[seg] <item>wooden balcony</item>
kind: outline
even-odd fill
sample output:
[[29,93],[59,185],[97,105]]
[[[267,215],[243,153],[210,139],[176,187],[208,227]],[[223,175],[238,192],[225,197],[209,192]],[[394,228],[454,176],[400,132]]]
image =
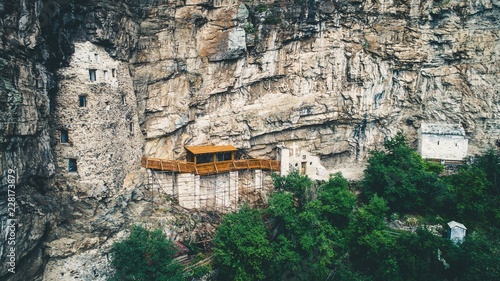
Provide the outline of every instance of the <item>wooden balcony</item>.
[[141,161],[141,166],[149,169],[167,171],[182,173],[193,173],[199,175],[207,175],[241,170],[258,169],[274,171],[280,171],[280,162],[275,160],[256,159],[234,160],[196,164],[192,162],[179,161],[175,160],[168,160],[156,158],[143,157]]

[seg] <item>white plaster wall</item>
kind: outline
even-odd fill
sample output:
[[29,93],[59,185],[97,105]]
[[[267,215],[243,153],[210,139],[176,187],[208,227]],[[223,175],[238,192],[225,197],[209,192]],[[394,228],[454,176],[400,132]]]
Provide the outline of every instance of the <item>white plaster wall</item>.
[[179,201],[179,205],[185,208],[191,209],[196,208],[216,209],[224,212],[228,212],[237,210],[240,204],[240,198],[245,202],[251,202],[256,198],[247,198],[249,190],[256,195],[260,196],[266,201],[267,195],[272,188],[271,172],[259,170],[249,170],[247,171],[237,171],[206,176],[202,176],[185,173],[177,173],[173,174],[168,172],[154,171],[150,171],[149,179],[150,187],[155,191],[155,200],[163,200],[166,195],[177,197]]
[[421,134],[419,140],[418,150],[423,158],[428,158],[450,160],[463,160],[467,156],[468,144],[468,140],[462,136],[450,135],[443,135]]
[[277,158],[279,162],[280,160],[280,174],[283,176],[288,175],[290,166],[290,151],[287,147],[281,146],[277,148]]
[[230,203],[230,207],[235,210],[238,205],[239,197],[239,189],[238,191],[239,183],[239,174],[238,170],[233,172],[229,172],[229,195],[231,200]]
[[261,192],[262,190],[263,181],[263,177],[262,170],[258,169],[256,170],[254,170],[254,187],[257,192]]
[[219,207],[227,207],[227,203],[229,200],[229,177],[228,173],[221,173],[223,174],[219,174],[215,175],[215,186],[216,190],[215,195],[216,206]]
[[176,184],[176,179],[175,174],[170,172],[149,170],[148,173],[148,180],[149,188],[152,188],[154,202],[158,204],[165,204],[166,196],[173,197],[177,197],[178,191]]
[[462,242],[464,239],[466,234],[466,230],[460,227],[455,227],[451,229],[450,234],[450,240],[452,240],[458,242]]
[[196,200],[195,202],[196,197],[195,190],[197,189],[195,186],[195,179],[196,175],[187,173],[181,173],[176,175],[176,184],[178,188],[178,195],[179,205],[185,208],[191,209],[196,207]]
[[302,163],[305,163],[305,175],[312,179],[317,180],[327,180],[329,177],[329,173],[327,169],[322,165],[319,157],[311,155],[308,151],[302,150],[295,155],[293,155],[293,150],[290,150],[290,156],[289,160],[290,166],[290,171],[295,170],[301,172]]

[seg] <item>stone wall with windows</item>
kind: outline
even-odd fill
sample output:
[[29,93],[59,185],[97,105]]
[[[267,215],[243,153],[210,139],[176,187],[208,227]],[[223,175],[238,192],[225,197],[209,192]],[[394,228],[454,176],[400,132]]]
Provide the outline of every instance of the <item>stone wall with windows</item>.
[[101,47],[88,42],[75,43],[75,50],[68,67],[60,69],[58,74],[60,78],[59,91],[55,101],[55,109],[53,118],[54,128],[52,141],[55,149],[56,163],[56,186],[63,191],[76,188],[76,198],[92,197],[100,200],[112,196],[123,183],[124,179],[129,172],[138,170],[142,151],[142,135],[139,129],[137,117],[135,96],[133,90],[127,64],[115,60]]

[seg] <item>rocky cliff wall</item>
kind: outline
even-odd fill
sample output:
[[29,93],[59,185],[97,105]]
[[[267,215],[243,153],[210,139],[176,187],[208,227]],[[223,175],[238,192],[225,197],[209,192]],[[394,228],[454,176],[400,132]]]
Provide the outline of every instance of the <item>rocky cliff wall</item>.
[[[0,279],[12,280],[105,280],[109,270],[106,253],[114,239],[121,237],[128,225],[152,220],[151,192],[144,187],[147,177],[135,161],[142,154],[170,158],[183,157],[183,145],[228,143],[244,149],[252,156],[273,157],[276,144],[284,144],[320,157],[322,165],[331,171],[343,167],[356,167],[366,159],[368,150],[378,147],[385,138],[402,129],[413,142],[421,122],[460,123],[465,127],[471,154],[493,145],[500,135],[499,54],[499,2],[495,0],[392,1],[328,0],[264,1],[189,0],[183,1],[152,0],[121,1],[38,0],[34,1],[5,1],[1,3],[0,112],[2,187],[0,197],[1,221],[7,218],[7,169],[16,170],[17,274],[10,274],[3,253],[0,268]],[[80,46],[94,50],[116,67],[120,80],[118,86],[88,85],[82,79],[91,66],[74,62]],[[77,178],[66,170],[69,158],[80,159]],[[86,114],[76,105],[81,94],[87,94],[89,107]],[[60,145],[60,129],[68,129],[73,143]],[[104,122],[106,126],[73,129],[73,124]],[[158,220],[158,226],[168,225],[167,220]],[[1,240],[0,245],[5,252],[7,240]],[[103,71],[100,64],[92,69]]]
[[178,157],[184,144],[229,143],[249,150],[253,156],[269,155],[276,144],[283,143],[289,146],[295,142],[302,148],[320,156],[329,168],[366,159],[367,151],[374,148],[398,130],[404,130],[413,141],[421,122],[462,123],[470,139],[471,153],[494,144],[499,135],[498,114],[499,95],[495,86],[498,81],[498,3],[487,1],[473,3],[461,1],[281,1],[273,2],[189,1],[184,6],[173,3],[144,7],[145,19],[142,23],[138,50],[134,55],[133,74],[140,105],[144,110],[143,127],[147,133],[145,153],[160,156]]

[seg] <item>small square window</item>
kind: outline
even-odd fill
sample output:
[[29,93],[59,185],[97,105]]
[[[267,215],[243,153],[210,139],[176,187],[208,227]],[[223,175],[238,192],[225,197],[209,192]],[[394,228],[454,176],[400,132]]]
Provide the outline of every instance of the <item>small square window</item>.
[[72,158],[71,158],[69,159],[68,160],[68,171],[71,172],[76,172],[77,170],[77,164],[76,159]]
[[89,72],[89,78],[91,82],[92,80],[92,82],[97,80],[96,74],[96,70],[94,69],[90,69]]
[[69,142],[68,131],[66,130],[60,130],[60,142],[63,143],[67,143]]
[[79,96],[79,106],[82,107],[87,107],[87,97],[85,96]]

